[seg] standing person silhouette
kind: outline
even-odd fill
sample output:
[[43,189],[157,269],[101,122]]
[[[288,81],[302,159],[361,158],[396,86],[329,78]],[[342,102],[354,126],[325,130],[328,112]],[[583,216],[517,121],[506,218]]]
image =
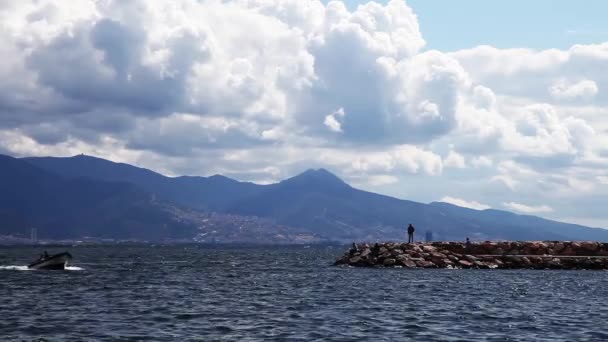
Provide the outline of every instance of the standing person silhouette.
[[408,237],[408,243],[413,243],[414,241],[414,235],[415,229],[413,225],[411,224],[410,223],[407,229]]

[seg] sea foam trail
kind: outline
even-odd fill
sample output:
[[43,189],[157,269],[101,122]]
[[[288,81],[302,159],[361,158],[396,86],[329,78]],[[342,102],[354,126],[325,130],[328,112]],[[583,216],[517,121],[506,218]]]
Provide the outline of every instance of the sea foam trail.
[[[35,271],[35,269],[31,269],[27,267],[29,266],[23,265],[0,265],[0,271],[3,270],[24,271]],[[85,269],[80,267],[74,266],[67,266],[66,265],[65,270],[70,271],[81,271]]]
[[66,265],[65,270],[74,271],[81,271],[85,269],[80,267],[74,266],[67,266]]
[[10,270],[25,271],[29,271],[32,270],[27,267],[28,266],[13,265],[0,265],[0,270]]

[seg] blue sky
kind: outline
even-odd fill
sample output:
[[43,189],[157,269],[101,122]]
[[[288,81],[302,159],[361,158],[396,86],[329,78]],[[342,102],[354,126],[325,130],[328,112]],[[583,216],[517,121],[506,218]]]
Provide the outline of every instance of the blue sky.
[[[565,49],[575,44],[584,44],[608,41],[608,1],[600,0],[577,1],[567,0],[515,0],[505,1],[471,0],[452,1],[436,0],[406,0],[408,4],[418,16],[420,26],[427,44],[427,48],[450,51],[482,45],[490,45],[501,48],[527,47],[537,49],[556,48]],[[368,1],[348,0],[343,2],[351,9]]]

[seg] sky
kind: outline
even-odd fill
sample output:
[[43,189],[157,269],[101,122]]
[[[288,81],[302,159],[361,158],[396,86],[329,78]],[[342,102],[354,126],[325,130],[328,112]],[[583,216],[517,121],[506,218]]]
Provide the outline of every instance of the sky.
[[[412,8],[417,16],[421,31],[427,43],[425,49],[436,49],[444,51],[452,51],[474,47],[480,45],[489,45],[500,48],[519,48],[524,47],[538,49],[567,49],[576,44],[588,44],[608,41],[608,23],[605,19],[605,13],[608,13],[608,2],[601,0],[590,0],[582,2],[569,0],[520,0],[504,1],[470,0],[451,1],[439,0],[408,0],[407,4]],[[367,1],[352,0],[343,2],[353,11],[359,5],[367,3]],[[386,4],[387,0],[379,3]]]
[[0,153],[15,156],[68,156],[83,153],[148,168],[169,175],[224,175],[241,180],[270,184],[312,168],[325,167],[358,188],[422,202],[443,201],[477,209],[491,208],[608,228],[608,135],[608,24],[600,16],[608,10],[606,1],[466,1],[396,0],[379,2],[296,0],[85,0],[69,3],[49,0],[0,1],[0,142]]

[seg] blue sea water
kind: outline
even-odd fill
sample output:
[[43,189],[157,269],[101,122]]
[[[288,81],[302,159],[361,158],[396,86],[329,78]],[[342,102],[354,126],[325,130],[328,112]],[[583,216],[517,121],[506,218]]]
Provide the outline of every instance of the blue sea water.
[[608,271],[456,270],[362,269],[330,266],[347,247],[207,247],[191,245],[165,246],[87,246],[64,248],[47,248],[50,253],[68,250],[74,255],[73,267],[65,271],[30,271],[24,266],[41,252],[40,247],[0,247],[0,340],[5,341],[90,341],[354,341],[608,341]]

